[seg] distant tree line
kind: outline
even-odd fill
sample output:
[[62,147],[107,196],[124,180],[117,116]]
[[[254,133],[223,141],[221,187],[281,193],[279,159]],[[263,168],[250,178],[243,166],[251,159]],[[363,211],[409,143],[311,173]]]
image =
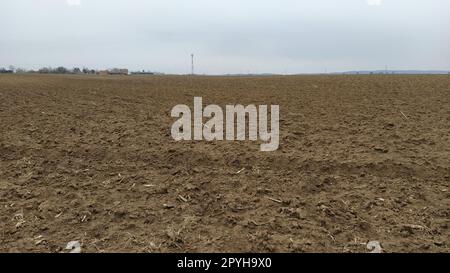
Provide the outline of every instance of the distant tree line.
[[85,67],[81,69],[77,67],[73,68],[74,69],[69,69],[62,66],[60,66],[55,68],[49,67],[44,67],[38,70],[37,73],[46,74],[95,74],[96,72],[96,70],[87,68]]
[[4,74],[7,73],[14,73],[14,71],[12,70],[6,69],[4,68],[0,68],[0,73]]
[[21,68],[16,68],[13,66],[9,66],[8,69],[2,68],[0,68],[0,73],[31,73],[52,74],[95,74],[97,70],[87,68],[85,67],[81,69],[77,67],[71,69],[61,66],[55,68],[49,67],[44,67],[37,70],[28,70]]
[[[7,68],[0,68],[0,73],[15,73],[19,74],[28,73],[51,74],[98,74],[102,75],[105,74],[116,75],[129,74],[129,72],[128,69],[123,69],[115,68],[104,70],[97,70],[84,67],[81,69],[77,67],[71,68],[67,68],[63,66],[55,67],[43,67],[37,70],[29,70],[22,68],[17,68],[11,65]],[[130,74],[134,75],[164,75],[164,73],[143,70],[139,71],[132,71]]]
[[11,65],[7,68],[9,69],[2,68],[4,67],[0,68],[0,73],[14,73],[15,71],[15,67]]

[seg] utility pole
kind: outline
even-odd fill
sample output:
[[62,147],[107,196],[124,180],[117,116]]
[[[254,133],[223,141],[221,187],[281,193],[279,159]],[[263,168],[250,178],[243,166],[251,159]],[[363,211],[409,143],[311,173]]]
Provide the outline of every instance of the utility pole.
[[191,54],[191,75],[194,75],[194,54]]

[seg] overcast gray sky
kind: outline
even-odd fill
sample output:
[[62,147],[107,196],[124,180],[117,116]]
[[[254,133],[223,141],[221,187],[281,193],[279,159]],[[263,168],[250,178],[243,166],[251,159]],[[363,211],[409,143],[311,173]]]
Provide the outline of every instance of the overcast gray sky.
[[190,52],[196,55],[196,72],[213,74],[228,73],[261,73],[265,72],[286,73],[337,71],[371,69],[384,69],[385,64],[391,69],[435,69],[450,70],[450,0],[444,0],[116,0],[0,0],[0,67],[11,65],[34,69],[44,66],[90,67],[96,68],[127,67],[131,69],[142,69],[173,73],[188,73],[190,69]]

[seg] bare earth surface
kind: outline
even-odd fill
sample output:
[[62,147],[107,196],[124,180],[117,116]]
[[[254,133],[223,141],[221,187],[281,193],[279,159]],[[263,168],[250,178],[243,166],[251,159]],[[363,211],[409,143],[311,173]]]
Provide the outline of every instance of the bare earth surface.
[[[301,76],[279,77],[106,77],[15,75],[0,75],[0,252],[61,252],[69,241],[80,240],[84,252],[326,252],[367,252],[366,243],[373,240],[380,241],[385,252],[450,252],[450,76]],[[181,103],[193,106],[193,96],[203,96],[203,104],[280,104],[280,150],[268,153],[260,152],[258,142],[189,142],[174,142],[170,136],[171,108]]]

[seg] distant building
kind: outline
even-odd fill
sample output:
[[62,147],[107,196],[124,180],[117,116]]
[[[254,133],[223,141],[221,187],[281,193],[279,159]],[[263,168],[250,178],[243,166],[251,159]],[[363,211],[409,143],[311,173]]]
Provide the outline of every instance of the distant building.
[[111,75],[128,75],[129,73],[128,69],[119,69],[116,68],[108,70],[108,74]]
[[95,73],[98,75],[127,75],[129,74],[129,70],[128,69],[124,69],[112,68],[114,69],[104,70],[100,70]]
[[142,70],[143,71],[135,71],[130,73],[130,74],[135,75],[155,75],[155,72],[146,71]]
[[101,71],[97,71],[96,74],[101,75],[108,75],[108,71],[106,70],[99,70]]

